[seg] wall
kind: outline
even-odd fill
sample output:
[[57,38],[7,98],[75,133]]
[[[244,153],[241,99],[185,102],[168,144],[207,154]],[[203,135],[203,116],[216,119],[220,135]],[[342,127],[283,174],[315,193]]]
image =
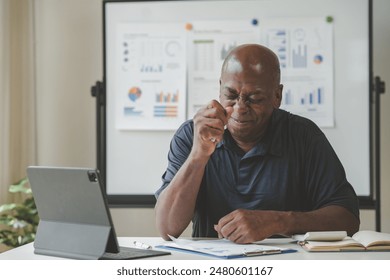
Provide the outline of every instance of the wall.
[[[43,165],[84,166],[92,167],[96,166],[95,143],[95,101],[90,95],[90,86],[94,84],[96,80],[102,79],[103,72],[102,65],[102,7],[101,0],[35,0],[36,10],[36,45],[38,109],[38,164]],[[374,42],[374,75],[379,75],[390,84],[390,64],[388,60],[390,56],[390,34],[389,29],[390,21],[385,12],[390,10],[390,2],[386,0],[374,0],[375,23]],[[385,218],[390,215],[390,186],[390,173],[388,169],[390,162],[390,127],[387,122],[390,118],[390,91],[382,97],[381,126],[382,133],[381,144],[382,226],[382,231],[390,232],[390,220]],[[112,213],[118,236],[156,236],[157,232],[154,225],[154,209],[121,209],[113,208]],[[365,210],[361,211],[362,229],[375,229],[374,211]],[[184,235],[190,234],[189,228]]]
[[91,97],[90,88],[102,75],[102,15],[101,0],[66,1],[62,0],[35,0],[36,64],[36,70],[38,139],[38,164],[43,165],[76,166],[95,166],[96,139],[95,134],[95,115],[94,98]]

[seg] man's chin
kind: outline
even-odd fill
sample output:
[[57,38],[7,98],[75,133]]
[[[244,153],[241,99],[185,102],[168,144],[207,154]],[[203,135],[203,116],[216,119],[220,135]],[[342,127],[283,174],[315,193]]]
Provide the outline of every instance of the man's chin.
[[240,127],[229,125],[228,124],[227,128],[234,139],[242,141],[245,141],[249,139],[250,137],[251,132],[253,132],[253,129]]

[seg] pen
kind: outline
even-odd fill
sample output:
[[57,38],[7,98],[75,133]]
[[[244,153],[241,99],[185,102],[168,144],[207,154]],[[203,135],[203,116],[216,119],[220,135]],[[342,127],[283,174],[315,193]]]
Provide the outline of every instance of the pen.
[[262,255],[277,254],[283,252],[279,249],[274,249],[270,250],[257,250],[244,252],[244,255],[247,256],[258,256]]
[[135,247],[143,249],[152,249],[152,246],[138,241],[134,241],[133,243],[135,246]]

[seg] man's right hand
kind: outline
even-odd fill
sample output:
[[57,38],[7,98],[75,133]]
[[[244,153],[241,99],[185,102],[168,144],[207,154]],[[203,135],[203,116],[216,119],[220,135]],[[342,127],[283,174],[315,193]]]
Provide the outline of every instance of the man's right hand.
[[209,157],[214,151],[217,143],[222,140],[224,132],[224,128],[227,123],[230,116],[233,111],[233,107],[228,107],[224,108],[217,100],[213,100],[204,107],[199,110],[194,117],[194,141],[192,149],[192,153],[194,153],[198,156]]

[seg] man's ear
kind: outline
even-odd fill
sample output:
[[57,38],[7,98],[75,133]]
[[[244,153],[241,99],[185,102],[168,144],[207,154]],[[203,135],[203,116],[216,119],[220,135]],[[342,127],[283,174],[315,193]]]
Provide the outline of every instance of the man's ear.
[[274,107],[275,108],[279,108],[281,104],[282,99],[283,85],[284,84],[280,84],[276,90],[275,89],[274,104],[273,103]]

